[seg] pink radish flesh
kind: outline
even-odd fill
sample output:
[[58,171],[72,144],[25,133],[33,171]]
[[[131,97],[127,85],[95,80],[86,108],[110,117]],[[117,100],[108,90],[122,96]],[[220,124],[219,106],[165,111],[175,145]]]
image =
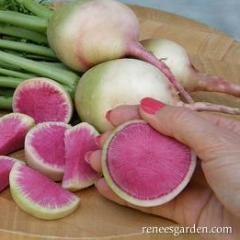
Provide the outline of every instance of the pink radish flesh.
[[9,174],[12,168],[12,167],[16,161],[15,159],[5,156],[0,156],[0,192],[4,190],[9,184]]
[[103,157],[103,172],[107,182],[114,192],[127,201],[133,204],[141,206],[152,206],[162,204],[174,198],[182,191],[189,181],[193,173],[196,164],[196,160],[194,155],[188,147],[169,137],[162,135],[153,129],[147,124],[141,121],[132,121],[120,126],[113,134],[104,146]]
[[170,69],[176,78],[178,82],[180,82],[187,91],[202,91],[219,92],[229,94],[238,97],[240,96],[240,85],[232,82],[227,81],[222,77],[217,76],[213,76],[200,72],[192,65],[191,60],[187,52],[184,47],[177,43],[168,39],[158,38],[160,39],[149,39],[141,41],[142,45],[148,50],[154,54],[157,58],[162,60]]
[[66,130],[65,135],[65,167],[63,180],[62,185],[63,187],[72,191],[75,191],[91,186],[99,176],[89,165],[85,160],[85,154],[90,151],[94,151],[98,149],[98,147],[96,143],[95,138],[98,134],[96,130],[90,125],[86,123],[81,123],[70,129]]
[[18,86],[14,94],[13,101],[13,108],[14,112],[19,112],[24,113],[34,118],[37,123],[49,121],[58,121],[69,122],[71,118],[72,114],[72,103],[70,98],[67,92],[57,83],[51,80],[43,78],[37,78],[24,81]]
[[25,146],[25,152],[28,164],[33,168],[38,170],[44,174],[57,181],[62,179],[64,170],[65,161],[65,157],[64,138],[65,130],[70,127],[66,124],[57,122],[50,122],[48,123],[42,123],[38,125],[29,132],[26,137]]
[[1,155],[5,155],[23,148],[24,144],[24,140],[27,133],[34,124],[34,120],[32,118],[25,115],[24,114],[12,113],[0,118],[0,153]]
[[87,1],[75,1],[64,6],[56,10],[48,25],[48,40],[50,45],[60,59],[67,65],[75,70],[84,71],[99,63],[114,59],[121,58],[125,56],[132,56],[148,62],[152,64],[162,71],[183,97],[189,102],[193,102],[192,98],[176,80],[174,76],[166,64],[160,61],[152,54],[145,49],[139,42],[139,24],[137,18],[131,9],[124,5],[116,1],[110,0],[91,0]]
[[69,214],[74,211],[77,207],[79,203],[79,199],[78,197],[62,188],[62,187],[37,171],[26,166],[22,164],[15,164],[12,169],[10,173],[10,188],[12,196],[15,201],[19,206],[22,209],[28,213],[38,218],[51,220],[61,218]]
[[[68,203],[72,199],[73,195],[69,192],[68,191],[64,191],[60,186],[41,174],[36,171],[31,169],[26,166],[23,165],[21,168],[21,174],[17,181],[18,184],[21,185],[21,191],[22,189],[24,195],[26,195],[34,202],[40,205],[44,205],[47,203],[49,208],[53,208],[56,206],[56,202],[59,207],[63,206]],[[34,181],[30,180],[34,179]]]

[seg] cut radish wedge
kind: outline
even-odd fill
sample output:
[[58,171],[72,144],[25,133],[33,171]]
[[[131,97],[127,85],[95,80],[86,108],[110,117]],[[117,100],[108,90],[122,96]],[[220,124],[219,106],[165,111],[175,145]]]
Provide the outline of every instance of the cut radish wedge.
[[80,123],[74,127],[66,130],[65,135],[65,167],[63,180],[62,185],[65,188],[72,191],[77,191],[84,188],[91,186],[96,180],[99,176],[89,165],[85,160],[85,154],[90,151],[94,151],[98,149],[98,147],[96,143],[95,138],[98,134],[94,127],[87,123]]
[[34,125],[34,120],[30,117],[24,114],[16,113],[12,113],[4,116],[0,118],[0,155],[6,155],[10,153],[18,150],[24,147],[24,143],[25,137],[27,133]]
[[13,166],[18,160],[5,156],[0,156],[0,192],[4,190],[4,189],[8,187],[9,183],[9,175],[11,170]]
[[10,188],[12,196],[15,201],[21,209],[30,214],[38,218],[50,220],[58,219],[66,216],[73,212],[78,206],[81,200],[75,195],[62,188],[62,187],[45,176],[23,164],[15,163],[10,173]]
[[65,154],[64,137],[65,131],[71,126],[61,122],[47,122],[39,124],[35,127],[27,134],[25,144],[25,153],[27,161],[29,166],[39,171],[45,175],[56,181],[61,181],[64,173],[65,161]]

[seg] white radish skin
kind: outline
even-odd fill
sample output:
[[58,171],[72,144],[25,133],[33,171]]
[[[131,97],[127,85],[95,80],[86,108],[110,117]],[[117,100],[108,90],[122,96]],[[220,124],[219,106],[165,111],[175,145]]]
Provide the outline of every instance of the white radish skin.
[[211,76],[200,72],[193,66],[189,57],[185,49],[179,44],[173,41],[166,39],[160,39],[150,39],[142,41],[141,42],[144,47],[155,55],[159,59],[167,65],[170,69],[176,78],[182,85],[187,91],[202,91],[219,92],[229,94],[240,98],[240,85],[232,83],[223,79],[222,77],[215,76]]
[[178,96],[175,90],[166,77],[155,67],[149,64],[139,60],[129,59],[119,59],[100,64],[87,71],[82,77],[77,87],[75,97],[75,102],[77,111],[82,121],[86,121],[91,124],[92,124],[100,131],[105,131],[112,127],[105,117],[107,112],[117,106],[125,104],[138,104],[143,97],[150,96],[168,104],[173,105],[180,101]]

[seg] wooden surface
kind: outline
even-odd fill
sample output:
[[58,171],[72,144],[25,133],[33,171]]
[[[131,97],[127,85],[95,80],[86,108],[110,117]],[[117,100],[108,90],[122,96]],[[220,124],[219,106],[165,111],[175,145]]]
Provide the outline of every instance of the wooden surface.
[[[57,221],[44,221],[33,218],[19,209],[13,201],[8,189],[0,194],[0,240],[59,239],[136,239],[158,239],[167,240],[176,238],[170,235],[141,235],[141,228],[144,226],[168,226],[174,224],[166,220],[149,215],[124,207],[119,206],[101,197],[92,187],[77,194],[81,197],[81,205],[77,211],[70,216]],[[224,34],[211,29],[204,25],[181,17],[155,10],[133,6],[133,8],[139,18],[141,25],[141,39],[145,38],[160,37],[168,38],[176,41],[182,44],[187,50],[192,57],[194,64],[201,70],[209,73],[221,75],[234,82],[240,82],[240,44]],[[222,94],[208,94],[199,92],[194,94],[195,100],[202,100],[219,103],[223,103],[232,106],[240,106],[240,100],[233,97],[227,97]],[[189,240],[200,239],[195,235],[188,236],[183,235],[176,239],[185,240]],[[21,151],[12,155],[24,160],[24,153]]]

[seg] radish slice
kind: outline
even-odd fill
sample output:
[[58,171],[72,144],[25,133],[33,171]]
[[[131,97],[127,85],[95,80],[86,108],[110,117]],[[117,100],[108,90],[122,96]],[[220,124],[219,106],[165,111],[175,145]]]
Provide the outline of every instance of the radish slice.
[[27,134],[25,144],[25,153],[27,162],[32,168],[36,169],[45,175],[56,181],[62,180],[65,164],[65,154],[64,137],[65,131],[71,126],[61,122],[48,122],[39,124],[35,127]]
[[73,194],[63,189],[62,187],[45,176],[23,164],[15,163],[10,173],[10,188],[12,196],[15,201],[21,209],[30,214],[41,219],[45,219],[50,220],[58,219],[66,216],[73,212],[78,206],[80,202],[79,198]]
[[192,177],[196,164],[196,155],[186,146],[172,138],[163,135],[152,128],[146,123],[138,120],[128,122],[118,127],[109,138],[105,144],[103,149],[102,160],[102,167],[104,176],[111,189],[120,197],[130,203],[138,206],[149,207],[161,205],[175,198],[186,186]]
[[72,117],[73,109],[71,98],[61,85],[52,80],[44,78],[33,78],[35,79],[24,80],[16,89],[13,98],[13,111],[27,114],[35,119],[36,123],[51,121],[60,121],[68,123]]
[[89,165],[85,160],[85,154],[90,151],[94,151],[98,149],[95,139],[98,134],[94,127],[87,123],[81,123],[65,131],[65,167],[63,180],[62,185],[65,188],[72,191],[76,191],[93,185],[99,176]]
[[4,190],[4,189],[8,187],[9,183],[9,174],[14,164],[17,160],[13,158],[5,156],[0,156],[0,192]]
[[33,127],[35,123],[33,119],[30,117],[24,114],[16,113],[12,113],[4,116],[0,118],[0,155],[6,155],[10,153],[18,150],[24,147],[24,143],[25,137],[28,131]]

